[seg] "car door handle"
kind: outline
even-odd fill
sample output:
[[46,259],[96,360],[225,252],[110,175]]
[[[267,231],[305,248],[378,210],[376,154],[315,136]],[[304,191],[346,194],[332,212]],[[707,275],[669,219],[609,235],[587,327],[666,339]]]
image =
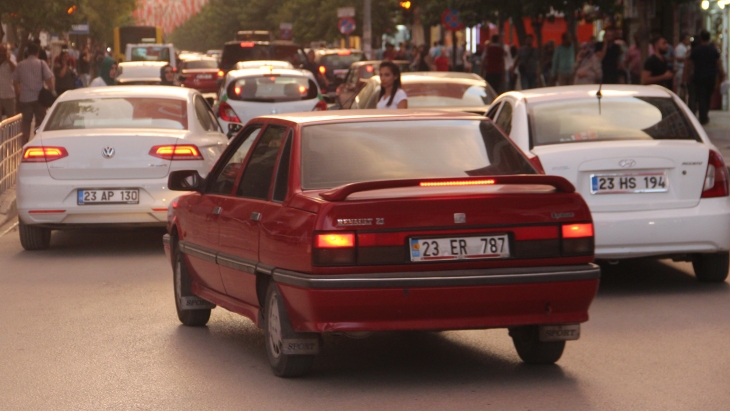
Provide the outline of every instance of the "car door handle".
[[262,216],[261,213],[257,212],[252,212],[250,216],[250,219],[254,221],[260,221]]
[[220,215],[222,211],[222,208],[219,206],[215,206],[213,209],[212,213],[215,215]]

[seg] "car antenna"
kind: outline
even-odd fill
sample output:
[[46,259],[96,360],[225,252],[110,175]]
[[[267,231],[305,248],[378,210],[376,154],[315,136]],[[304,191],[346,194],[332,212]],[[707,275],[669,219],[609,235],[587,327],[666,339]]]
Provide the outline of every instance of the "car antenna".
[[601,88],[602,90],[602,80],[599,85],[599,88],[596,94],[596,96],[598,100],[599,115],[601,115],[601,100],[603,96],[602,95]]

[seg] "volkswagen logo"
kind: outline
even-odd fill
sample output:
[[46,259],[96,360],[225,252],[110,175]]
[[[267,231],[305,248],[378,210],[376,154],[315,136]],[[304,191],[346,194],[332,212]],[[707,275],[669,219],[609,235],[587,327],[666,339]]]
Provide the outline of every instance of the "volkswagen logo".
[[636,161],[632,159],[625,159],[620,161],[619,162],[619,166],[623,168],[631,168],[635,166],[636,165]]
[[112,158],[115,154],[115,149],[111,147],[106,147],[102,149],[102,155],[103,157],[108,159]]

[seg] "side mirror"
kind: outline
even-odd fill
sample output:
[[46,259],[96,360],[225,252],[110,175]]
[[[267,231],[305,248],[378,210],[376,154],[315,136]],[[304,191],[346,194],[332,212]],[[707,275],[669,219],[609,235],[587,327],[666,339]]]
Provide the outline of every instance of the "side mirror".
[[181,170],[177,171],[173,171],[169,174],[168,181],[168,189],[175,191],[200,191],[203,186],[203,179],[196,170]]
[[227,135],[229,139],[233,138],[243,127],[243,125],[239,123],[229,123],[228,126],[228,131]]

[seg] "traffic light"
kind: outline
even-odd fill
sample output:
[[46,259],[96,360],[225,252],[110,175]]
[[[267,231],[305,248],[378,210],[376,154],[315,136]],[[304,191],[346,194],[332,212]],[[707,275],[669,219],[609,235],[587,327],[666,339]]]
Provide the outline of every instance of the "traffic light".
[[75,5],[72,6],[67,10],[67,12],[70,16],[72,14],[77,10],[77,6]]
[[403,1],[402,1],[399,3],[400,7],[406,10],[408,10],[410,9],[412,5],[411,1],[407,0]]

